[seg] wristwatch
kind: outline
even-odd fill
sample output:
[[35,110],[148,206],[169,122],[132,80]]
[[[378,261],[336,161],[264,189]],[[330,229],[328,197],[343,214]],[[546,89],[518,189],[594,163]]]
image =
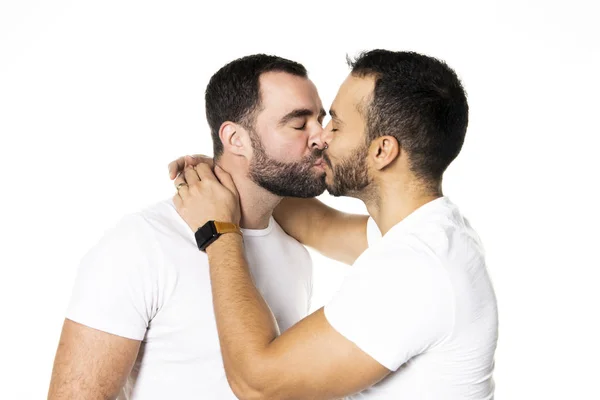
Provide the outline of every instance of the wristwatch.
[[228,233],[236,233],[242,235],[242,233],[239,226],[233,223],[213,221],[211,220],[201,227],[195,232],[195,237],[198,247],[201,251],[205,252],[207,247],[215,241],[222,235]]

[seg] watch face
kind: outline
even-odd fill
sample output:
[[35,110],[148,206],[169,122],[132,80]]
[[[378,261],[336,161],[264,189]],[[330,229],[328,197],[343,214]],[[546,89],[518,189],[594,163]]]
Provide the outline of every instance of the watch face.
[[198,229],[198,230],[195,234],[196,241],[198,246],[200,250],[204,251],[206,247],[214,241],[219,235],[217,231],[213,221],[208,221],[205,225]]
[[210,221],[200,228],[201,235],[205,238],[210,238],[216,235],[217,235],[216,227],[215,226],[213,221]]

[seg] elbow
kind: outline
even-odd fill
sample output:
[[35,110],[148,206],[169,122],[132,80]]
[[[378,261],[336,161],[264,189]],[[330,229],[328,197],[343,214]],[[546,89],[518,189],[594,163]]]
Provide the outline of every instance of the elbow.
[[270,378],[265,368],[261,368],[258,362],[250,365],[246,368],[242,368],[237,371],[231,371],[226,367],[226,376],[229,385],[236,397],[240,400],[275,400],[281,398],[277,391],[277,381]]
[[268,398],[265,393],[261,389],[254,386],[242,379],[233,379],[228,376],[227,380],[228,380],[229,385],[237,399],[242,400],[265,400]]
[[262,400],[273,399],[272,395],[268,394],[264,387],[259,384],[258,382],[254,382],[250,379],[243,377],[238,377],[234,378],[229,376],[228,373],[227,378],[229,385],[237,399],[242,400]]

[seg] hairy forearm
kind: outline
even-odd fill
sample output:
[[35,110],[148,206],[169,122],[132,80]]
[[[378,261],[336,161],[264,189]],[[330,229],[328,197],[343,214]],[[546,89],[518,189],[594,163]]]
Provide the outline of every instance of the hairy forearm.
[[274,210],[273,215],[277,221],[288,234],[307,246],[314,247],[316,244],[314,232],[319,230],[319,224],[325,226],[328,218],[333,210],[318,200],[314,199],[284,198]]
[[366,228],[368,216],[362,215],[345,213],[330,207],[316,199],[306,199],[284,198],[275,210],[273,215],[277,221],[288,234],[303,244],[316,250],[327,257],[351,265],[367,247],[367,241]]
[[99,390],[83,385],[79,382],[66,381],[62,383],[53,383],[48,393],[48,400],[66,400],[76,398],[83,398],[91,400],[115,400],[119,393],[113,393],[111,394],[106,392],[102,389]]
[[221,350],[228,379],[234,392],[253,390],[260,391],[260,382],[254,375],[264,367],[264,355],[268,346],[278,335],[278,327],[270,309],[254,285],[244,254],[242,238],[236,234],[226,234],[208,247],[207,252],[209,259],[214,311],[220,340]]

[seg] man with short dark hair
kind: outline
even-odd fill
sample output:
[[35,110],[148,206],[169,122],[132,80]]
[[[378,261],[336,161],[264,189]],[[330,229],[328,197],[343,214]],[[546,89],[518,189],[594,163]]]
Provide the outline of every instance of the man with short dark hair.
[[496,297],[487,272],[480,240],[456,206],[442,193],[442,173],[461,151],[468,123],[468,105],[462,85],[453,70],[439,60],[415,53],[375,50],[363,54],[351,64],[352,71],[341,86],[330,110],[332,118],[323,133],[326,182],[329,193],[355,197],[365,202],[371,218],[347,215],[325,206],[316,200],[284,199],[275,214],[284,229],[301,242],[354,267],[330,302],[280,335],[270,311],[252,281],[244,251],[246,243],[239,234],[225,234],[203,243],[204,227],[223,222],[238,223],[238,191],[225,166],[217,166],[213,173],[207,163],[186,168],[175,183],[189,185],[175,201],[178,210],[195,233],[200,247],[208,254],[215,316],[227,378],[239,399],[329,399],[347,396],[358,399],[444,399],[457,400],[492,399],[494,395],[493,369],[498,327]]
[[[198,251],[194,235],[176,210],[172,200],[168,200],[126,217],[103,238],[82,260],[57,351],[49,393],[49,399],[161,399],[235,399],[226,380],[215,323],[206,255]],[[318,93],[302,65],[279,57],[259,54],[238,59],[225,66],[212,77],[206,91],[206,112],[214,141],[215,153],[219,163],[230,170],[240,193],[242,228],[219,224],[220,232],[235,231],[246,237],[245,254],[250,263],[257,287],[268,304],[280,329],[284,331],[308,314],[312,285],[312,264],[307,250],[283,231],[270,215],[283,196],[313,197],[325,191],[324,170],[318,166],[323,148],[321,137],[324,112]],[[178,188],[182,193],[188,189],[183,184]]]

